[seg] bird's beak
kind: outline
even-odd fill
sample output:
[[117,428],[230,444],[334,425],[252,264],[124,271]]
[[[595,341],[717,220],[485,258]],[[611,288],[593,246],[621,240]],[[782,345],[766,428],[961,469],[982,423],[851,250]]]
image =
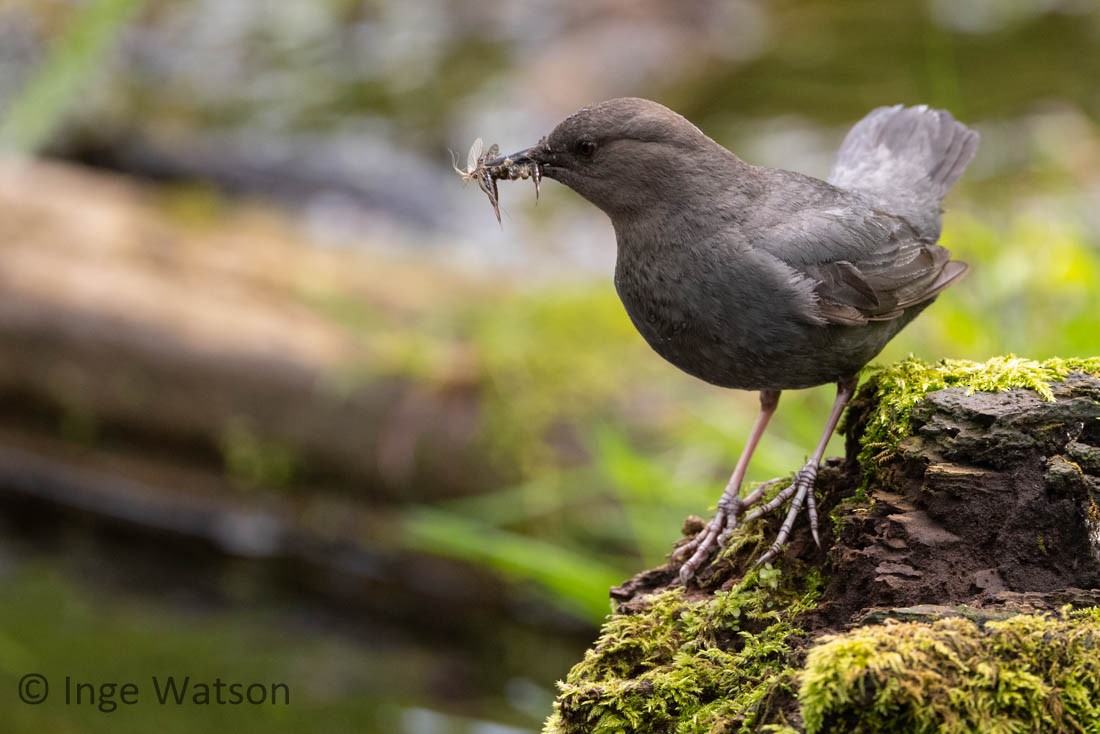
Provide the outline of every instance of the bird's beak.
[[513,180],[530,178],[534,181],[537,201],[541,180],[548,162],[549,154],[544,139],[534,146],[518,152],[487,161],[483,164],[493,182],[494,188],[496,180]]
[[541,143],[529,148],[488,161],[484,164],[491,170],[496,170],[502,167],[512,167],[516,168],[536,166],[541,167],[545,162],[545,148]]
[[464,179],[476,178],[482,191],[488,196],[499,224],[501,220],[497,182],[500,180],[533,179],[537,203],[543,171],[545,147],[543,140],[537,145],[522,151],[489,160],[479,159],[475,170],[462,172]]

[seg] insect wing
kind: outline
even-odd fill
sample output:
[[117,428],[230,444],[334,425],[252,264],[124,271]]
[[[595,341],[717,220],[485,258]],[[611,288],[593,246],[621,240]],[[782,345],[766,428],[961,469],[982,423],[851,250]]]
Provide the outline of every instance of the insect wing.
[[484,145],[483,141],[480,137],[475,140],[468,153],[467,166],[467,173],[473,173],[480,161]]

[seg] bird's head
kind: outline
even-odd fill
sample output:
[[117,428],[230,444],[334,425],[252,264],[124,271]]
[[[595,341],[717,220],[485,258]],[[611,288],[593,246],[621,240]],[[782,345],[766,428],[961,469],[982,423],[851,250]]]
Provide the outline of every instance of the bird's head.
[[566,118],[535,146],[488,163],[489,167],[507,160],[514,166],[537,165],[543,175],[567,185],[613,218],[646,210],[658,205],[676,205],[677,201],[699,193],[699,181],[709,170],[729,165],[734,156],[709,138],[685,118],[660,104],[640,98],[617,98],[584,108]]

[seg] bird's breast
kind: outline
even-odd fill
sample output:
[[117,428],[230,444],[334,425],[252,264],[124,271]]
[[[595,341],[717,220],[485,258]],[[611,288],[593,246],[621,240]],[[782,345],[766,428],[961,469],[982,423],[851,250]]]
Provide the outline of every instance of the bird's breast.
[[731,387],[731,352],[741,340],[736,293],[730,290],[730,283],[718,288],[706,278],[705,269],[686,264],[674,257],[664,257],[659,264],[643,258],[625,258],[620,255],[616,265],[615,286],[627,313],[642,337],[661,356],[687,373],[712,383]]

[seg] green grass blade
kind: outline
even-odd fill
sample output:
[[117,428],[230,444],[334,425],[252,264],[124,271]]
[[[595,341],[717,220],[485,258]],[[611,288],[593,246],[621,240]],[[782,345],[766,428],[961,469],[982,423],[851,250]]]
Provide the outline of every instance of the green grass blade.
[[570,613],[599,623],[609,611],[608,590],[623,579],[623,572],[607,565],[591,556],[487,525],[475,519],[448,512],[418,507],[406,513],[401,534],[401,542],[406,548],[477,563],[497,570],[507,575],[536,583],[552,593],[554,602]]
[[93,0],[79,7],[60,37],[56,39],[46,60],[32,76],[25,88],[7,109],[0,127],[0,150],[32,154],[46,143],[71,105],[80,99],[79,88],[93,73],[119,33],[146,0]]

